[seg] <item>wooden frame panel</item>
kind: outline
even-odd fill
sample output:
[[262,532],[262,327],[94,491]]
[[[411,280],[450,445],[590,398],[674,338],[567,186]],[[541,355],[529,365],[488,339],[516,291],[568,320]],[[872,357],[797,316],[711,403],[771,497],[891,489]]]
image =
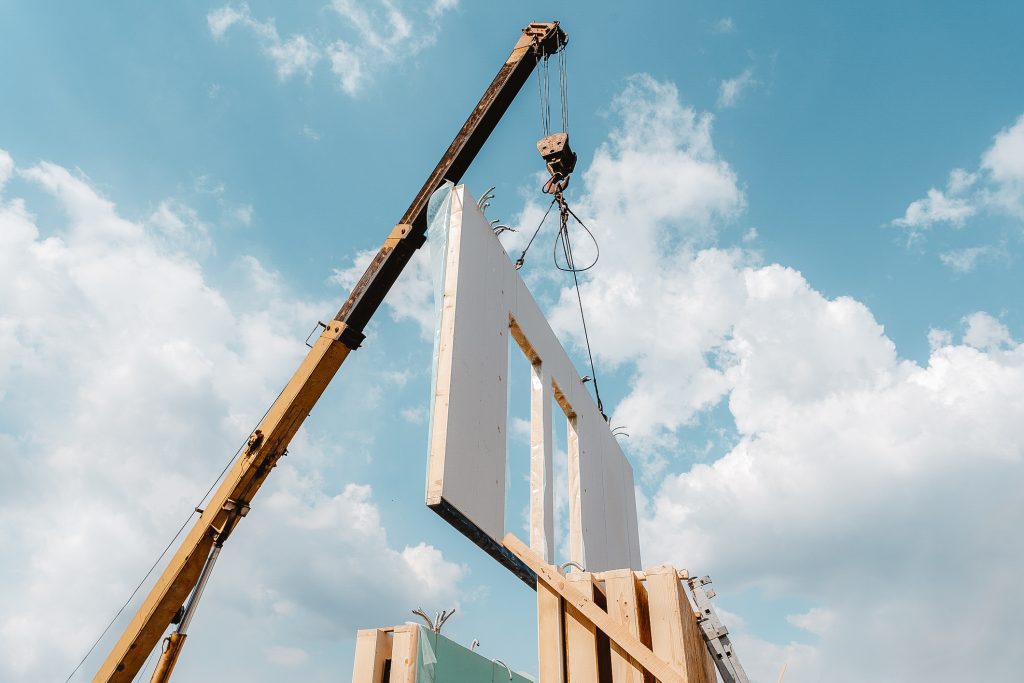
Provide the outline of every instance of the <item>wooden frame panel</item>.
[[550,407],[544,396],[550,391],[569,420],[570,558],[592,571],[641,567],[632,469],[567,355],[479,209],[463,186],[452,189],[444,261],[444,275],[428,465],[427,504],[487,551],[523,577],[523,570],[500,546],[505,530],[504,514],[509,336],[513,337],[532,363],[531,389],[531,545],[544,560],[553,561],[553,513],[550,458]]

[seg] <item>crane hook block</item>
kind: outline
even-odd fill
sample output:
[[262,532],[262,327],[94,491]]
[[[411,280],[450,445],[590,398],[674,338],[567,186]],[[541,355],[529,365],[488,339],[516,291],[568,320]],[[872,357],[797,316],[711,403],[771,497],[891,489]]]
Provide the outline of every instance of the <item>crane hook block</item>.
[[567,184],[569,176],[575,168],[577,156],[572,150],[569,144],[568,134],[563,132],[550,135],[541,139],[537,144],[537,148],[546,164],[548,170],[552,178],[552,184],[556,186]]

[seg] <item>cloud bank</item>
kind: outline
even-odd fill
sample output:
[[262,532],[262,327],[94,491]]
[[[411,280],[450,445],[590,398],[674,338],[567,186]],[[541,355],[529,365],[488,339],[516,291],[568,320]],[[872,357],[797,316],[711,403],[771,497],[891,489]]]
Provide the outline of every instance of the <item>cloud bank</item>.
[[[931,330],[932,353],[924,365],[903,358],[865,304],[849,297],[827,298],[793,268],[763,262],[754,251],[721,245],[734,232],[745,201],[741,183],[711,143],[713,118],[682,103],[674,86],[643,76],[632,79],[615,104],[616,127],[582,175],[582,194],[571,202],[597,236],[603,257],[582,288],[599,371],[615,368],[629,377],[628,392],[613,412],[612,423],[626,425],[632,438],[624,443],[642,471],[644,563],[668,561],[717,578],[721,596],[751,591],[769,602],[806,605],[774,617],[805,634],[780,643],[734,618],[740,656],[756,679],[772,681],[787,660],[786,681],[922,681],[983,678],[1008,681],[1024,662],[1017,649],[1000,646],[1000,634],[1013,633],[1024,596],[1016,587],[1015,569],[1024,566],[1021,544],[1007,543],[1024,513],[1024,423],[1024,347],[998,319],[982,311],[966,315],[960,330]],[[999,135],[982,165],[991,180],[989,200],[1008,210],[1015,205],[1004,191],[1015,180],[1014,156],[1002,154],[1024,123]],[[563,338],[582,342],[574,294],[565,288],[549,314]],[[709,420],[720,424],[721,438],[709,451],[697,423]]]
[[[217,231],[179,201],[166,200],[141,221],[127,218],[84,177],[49,161],[22,168],[0,150],[0,431],[0,457],[6,469],[0,483],[0,550],[5,558],[0,596],[0,680],[62,681],[259,417],[304,354],[304,333],[330,304],[299,299],[256,259],[244,256],[212,285],[204,262]],[[331,658],[307,657],[309,648],[325,647],[348,654],[343,642],[360,626],[403,617],[410,606],[422,602],[454,604],[466,570],[426,543],[392,546],[369,487],[352,482],[328,488],[317,463],[349,457],[336,438],[311,437],[304,429],[292,448],[303,455],[280,465],[217,568],[193,629],[197,636],[180,674],[223,679],[278,680],[282,677],[310,678],[331,671]],[[81,681],[90,677],[125,623],[122,619],[79,673]],[[17,184],[33,191],[38,208],[61,218],[41,223],[14,190]],[[213,635],[231,631],[231,643]]]

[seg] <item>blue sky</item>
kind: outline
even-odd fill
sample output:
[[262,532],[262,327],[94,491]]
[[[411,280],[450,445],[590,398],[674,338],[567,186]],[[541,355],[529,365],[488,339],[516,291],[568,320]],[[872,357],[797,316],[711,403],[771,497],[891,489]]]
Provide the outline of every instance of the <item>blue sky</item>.
[[[569,33],[570,133],[581,160],[569,199],[597,234],[605,255],[584,288],[605,403],[632,435],[624,444],[638,474],[645,562],[669,561],[715,577],[742,656],[756,680],[771,680],[788,661],[787,680],[933,680],[960,675],[1001,680],[1020,668],[1020,655],[998,644],[1018,632],[1020,550],[1009,542],[1021,517],[1022,310],[1018,299],[1024,203],[1024,49],[1017,35],[1024,9],[1016,5],[765,3],[639,3],[627,7],[562,2],[556,15]],[[0,331],[0,449],[10,474],[0,486],[1,679],[33,681],[65,677],[301,359],[307,332],[335,311],[360,265],[397,220],[528,21],[552,19],[549,4],[338,2],[297,6],[261,2],[83,6],[41,2],[0,5],[0,91]],[[430,352],[430,288],[425,269],[415,264],[374,321],[367,344],[348,361],[219,564],[181,663],[183,678],[335,680],[349,675],[354,629],[403,621],[411,608],[459,608],[445,632],[525,671],[534,669],[532,594],[422,506]],[[504,237],[511,253],[540,217],[537,93],[531,80],[464,180],[473,194],[498,186],[489,214],[524,230]],[[550,230],[522,271],[569,349],[580,361],[579,332],[564,281],[550,265]],[[978,628],[950,636],[966,611]],[[966,606],[954,596],[966,581],[976,590]]]

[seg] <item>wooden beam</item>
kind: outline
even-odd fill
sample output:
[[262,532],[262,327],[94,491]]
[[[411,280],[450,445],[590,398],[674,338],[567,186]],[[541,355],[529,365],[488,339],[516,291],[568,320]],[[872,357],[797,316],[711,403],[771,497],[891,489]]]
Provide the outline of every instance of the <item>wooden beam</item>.
[[671,664],[687,676],[689,683],[714,683],[715,677],[708,678],[706,666],[709,654],[695,619],[694,613],[676,569],[670,565],[662,564],[645,570],[646,586],[648,592],[651,629],[652,648],[657,655]]
[[530,546],[548,562],[554,561],[554,509],[553,498],[554,484],[552,454],[553,433],[552,428],[552,389],[551,380],[538,357],[531,365],[531,445],[530,468]]
[[352,683],[388,683],[383,680],[385,661],[391,658],[391,637],[387,632],[381,629],[365,629],[357,632]]
[[610,641],[618,645],[631,657],[663,683],[687,683],[686,679],[672,667],[660,659],[624,626],[616,622],[591,599],[587,598],[575,588],[569,585],[555,567],[544,562],[513,534],[507,534],[502,542],[504,546],[537,574],[538,585],[543,582],[560,594],[562,598],[608,636]]
[[[597,638],[598,636],[597,628],[573,606],[567,604],[565,625],[568,683],[590,683],[599,681]],[[595,588],[592,574],[584,572],[573,572],[564,576],[567,583],[574,586],[585,598],[593,599]]]
[[416,670],[418,658],[418,642],[419,628],[413,624],[395,628],[392,642],[391,665],[390,674],[388,683],[416,683]]
[[[639,584],[633,571],[628,568],[601,573],[598,578],[604,578],[609,615],[625,627],[639,640],[650,642],[649,623],[644,612],[647,596],[641,597],[644,588]],[[611,647],[612,674],[614,683],[644,683],[644,669],[618,645],[612,642]]]
[[564,683],[564,660],[566,652],[562,618],[563,612],[563,604],[561,596],[545,584],[537,584],[538,611],[538,667],[539,683]]

